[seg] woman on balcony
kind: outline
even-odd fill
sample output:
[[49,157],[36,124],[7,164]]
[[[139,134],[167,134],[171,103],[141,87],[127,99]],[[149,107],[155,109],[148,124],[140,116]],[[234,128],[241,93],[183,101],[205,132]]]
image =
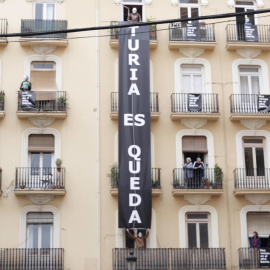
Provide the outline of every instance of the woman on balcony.
[[187,188],[191,188],[192,186],[192,180],[194,176],[193,169],[193,165],[192,161],[190,157],[188,157],[186,158],[186,162],[187,163],[183,164],[184,176],[185,182],[185,186],[186,190]]
[[261,240],[258,236],[258,234],[255,230],[253,233],[253,236],[250,240],[250,247],[253,248],[259,248],[261,245]]

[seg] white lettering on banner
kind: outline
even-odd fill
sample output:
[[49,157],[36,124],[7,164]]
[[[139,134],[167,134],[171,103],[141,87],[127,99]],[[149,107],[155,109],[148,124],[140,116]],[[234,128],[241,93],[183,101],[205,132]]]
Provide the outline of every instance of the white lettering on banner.
[[136,84],[134,83],[132,84],[131,84],[128,94],[129,95],[133,94],[134,92],[136,95],[140,95],[140,93]]
[[131,67],[133,63],[136,65],[140,65],[138,61],[139,57],[137,54],[129,54],[129,64]]
[[[145,119],[144,121],[145,115],[143,114],[138,114],[134,116],[134,121],[133,118],[133,114],[124,114],[124,126],[141,126],[145,125]],[[135,120],[135,124],[134,122]]]
[[141,203],[141,196],[137,194],[133,193],[134,194],[129,194],[129,205],[131,206],[135,206],[133,207],[140,205]]
[[139,40],[134,40],[135,41],[135,45],[134,49],[132,46],[132,42],[133,40],[131,39],[129,39],[128,42],[128,47],[130,51],[135,51],[139,49]]
[[140,178],[138,177],[130,177],[130,189],[133,190],[138,190],[141,188],[135,185],[139,185]]
[[140,28],[138,26],[129,27],[131,28],[131,34],[132,32],[131,36],[135,36],[135,29]]
[[[128,152],[129,156],[133,157],[135,161],[136,160],[141,160],[141,158],[139,158],[140,154],[141,154],[141,150],[139,146],[136,145],[132,145],[128,148]],[[133,150],[136,150],[136,153],[133,153]]]
[[[135,161],[137,162],[131,161],[129,161],[129,172],[135,174],[140,172],[140,161]],[[134,165],[135,163],[135,167],[134,169]]]
[[131,73],[130,81],[131,80],[138,80],[138,78],[136,76],[137,69],[133,68],[135,69],[130,69]]
[[141,223],[142,223],[139,215],[137,210],[133,210],[132,212],[128,223],[132,223],[136,221],[136,222]]

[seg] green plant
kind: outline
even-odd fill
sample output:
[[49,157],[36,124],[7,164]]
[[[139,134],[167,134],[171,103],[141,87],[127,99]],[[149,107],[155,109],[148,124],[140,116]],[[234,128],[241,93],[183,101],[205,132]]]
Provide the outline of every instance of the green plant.
[[62,160],[59,158],[57,158],[55,162],[58,168],[59,167],[60,167],[62,163]]
[[59,105],[64,106],[66,107],[67,105],[67,101],[66,97],[62,96],[60,96],[57,100]]
[[[149,30],[151,31],[155,31],[156,29],[156,25],[154,24],[150,25],[149,26]],[[150,22],[156,19],[152,17],[150,17],[145,20],[148,22]]]
[[216,164],[215,163],[214,172],[214,188],[220,188],[222,184],[223,172],[221,168]]
[[0,102],[4,102],[4,95],[5,97],[4,91],[0,91]]
[[118,187],[118,183],[119,173],[118,164],[115,162],[110,168],[110,173],[107,174],[107,178],[108,176],[111,180],[111,186],[112,188],[116,188]]

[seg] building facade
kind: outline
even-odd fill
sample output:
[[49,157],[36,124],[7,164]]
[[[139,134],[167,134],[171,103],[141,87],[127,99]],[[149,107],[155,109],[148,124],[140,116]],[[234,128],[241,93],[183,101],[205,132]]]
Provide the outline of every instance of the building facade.
[[[118,144],[118,58],[118,29],[27,36],[35,32],[113,25],[125,19],[135,6],[144,21],[157,21],[180,18],[193,18],[217,14],[268,9],[270,5],[266,0],[165,0],[97,0],[93,1],[41,0],[0,1],[1,34],[20,33],[17,37],[0,38],[0,154],[1,178],[0,269],[115,269],[127,269],[126,258],[134,247],[134,241],[127,236],[126,231],[118,228]],[[249,247],[253,231],[258,231],[262,247],[267,247],[270,233],[269,171],[270,166],[269,87],[269,56],[270,38],[268,13],[227,18],[151,25],[149,29],[150,43],[150,81],[152,196],[152,225],[145,249],[133,251],[137,258],[137,269],[242,269],[259,268],[259,250]],[[189,156],[193,165],[199,156],[204,164],[203,170],[183,168]],[[32,84],[31,93],[19,90],[23,75],[28,75]],[[199,107],[191,107],[193,100]],[[61,158],[62,164],[55,164]]]

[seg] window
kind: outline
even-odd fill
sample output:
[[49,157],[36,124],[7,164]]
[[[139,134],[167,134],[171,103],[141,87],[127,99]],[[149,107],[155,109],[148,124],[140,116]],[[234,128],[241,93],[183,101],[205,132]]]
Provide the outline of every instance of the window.
[[258,66],[239,66],[240,87],[240,93],[243,94],[260,94],[260,86],[261,76],[260,67]]
[[144,6],[142,0],[125,0],[127,1],[123,1],[123,6],[122,4],[123,9],[122,10],[122,19],[123,21],[127,21],[127,18],[130,13],[131,13],[133,8],[136,8],[138,13],[141,15],[142,21],[144,21]]
[[207,213],[187,213],[186,216],[187,237],[187,244],[188,248],[209,248],[209,229],[210,221],[209,223],[210,215]]
[[27,233],[26,237],[27,241],[27,248],[52,248],[53,246],[53,214],[50,212],[28,212],[27,215]]
[[53,3],[35,3],[35,19],[38,20],[54,20],[55,18],[55,4]]
[[[198,0],[180,0],[180,18],[183,19],[192,18],[196,18],[200,16],[199,9],[199,4]],[[181,24],[184,26],[188,23],[187,22],[185,22]]]
[[205,90],[203,88],[204,82],[204,69],[202,65],[187,65],[183,64],[180,69],[181,75],[181,88],[183,93],[201,93]]

